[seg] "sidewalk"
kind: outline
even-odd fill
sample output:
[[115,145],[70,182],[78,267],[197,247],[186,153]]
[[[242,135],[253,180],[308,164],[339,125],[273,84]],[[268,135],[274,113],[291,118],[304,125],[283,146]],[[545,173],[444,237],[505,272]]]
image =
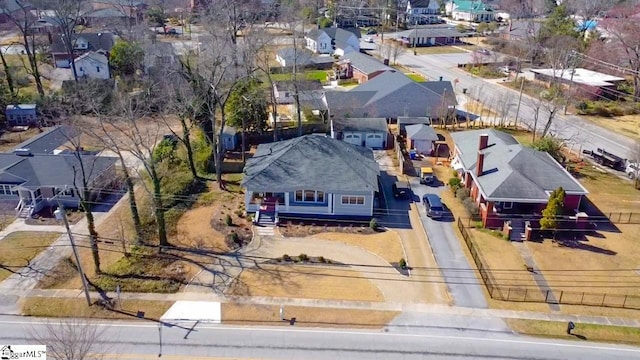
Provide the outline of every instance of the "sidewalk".
[[[371,302],[290,298],[260,297],[222,296],[209,293],[183,293],[169,294],[139,293],[121,293],[121,299],[134,300],[161,301],[205,301],[262,305],[317,307],[341,309],[392,311],[415,313],[464,316],[485,318],[489,317],[505,319],[524,319],[582,323],[583,324],[614,325],[640,328],[640,320],[635,319],[594,316],[585,316],[541,313],[534,312],[493,309],[476,309],[434,304],[405,304],[385,302]],[[28,297],[67,298],[83,298],[82,290],[49,290],[35,289],[28,293]],[[3,291],[3,295],[18,295],[15,290]],[[97,299],[101,295],[92,292],[92,298]],[[109,293],[109,297],[116,298],[116,293]]]

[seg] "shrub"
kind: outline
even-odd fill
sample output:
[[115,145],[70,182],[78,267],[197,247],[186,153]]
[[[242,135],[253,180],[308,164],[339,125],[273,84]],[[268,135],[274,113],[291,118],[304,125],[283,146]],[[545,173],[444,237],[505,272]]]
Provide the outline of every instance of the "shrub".
[[228,214],[227,214],[224,221],[227,226],[231,226],[233,225],[233,221],[230,215]]
[[372,230],[377,231],[379,229],[379,225],[375,217],[370,220],[369,226]]
[[463,200],[463,204],[466,209],[470,215],[475,216],[479,214],[479,209],[476,203],[469,197]]
[[282,259],[283,261],[290,262],[292,260],[290,256],[287,254],[283,254]]
[[457,190],[460,189],[461,185],[461,179],[456,176],[449,179],[448,183],[453,193],[456,194]]
[[319,256],[321,257],[318,257],[318,261],[321,263],[326,263],[327,261],[323,256]]
[[406,269],[407,267],[407,263],[405,259],[403,258],[401,258],[398,264],[401,269]]
[[237,233],[233,232],[229,234],[228,234],[226,239],[228,244],[232,244],[237,246],[241,246],[242,245],[242,241]]
[[309,260],[309,259],[308,255],[307,255],[303,253],[301,253],[298,257],[299,261],[304,262]]
[[463,201],[470,197],[470,191],[468,188],[462,187],[456,191],[456,197]]

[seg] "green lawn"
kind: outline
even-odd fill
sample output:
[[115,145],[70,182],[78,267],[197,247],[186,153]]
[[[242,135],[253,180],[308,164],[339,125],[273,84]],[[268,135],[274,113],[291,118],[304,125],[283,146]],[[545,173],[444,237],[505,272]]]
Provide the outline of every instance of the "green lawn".
[[424,82],[426,81],[425,77],[419,74],[415,73],[407,73],[409,74],[404,74],[408,77],[413,80],[417,82]]
[[[326,82],[328,77],[328,72],[324,70],[309,70],[311,71],[306,71],[302,73],[299,73],[297,77],[300,79],[311,80],[318,80],[322,82]],[[292,79],[292,73],[283,73],[281,74],[272,74],[271,76],[274,81],[284,81]]]

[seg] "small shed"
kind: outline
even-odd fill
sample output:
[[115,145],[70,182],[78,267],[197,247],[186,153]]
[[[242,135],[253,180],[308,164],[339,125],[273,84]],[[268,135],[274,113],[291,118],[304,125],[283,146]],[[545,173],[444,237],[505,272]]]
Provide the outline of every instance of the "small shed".
[[407,144],[409,148],[416,149],[419,153],[426,154],[431,154],[435,149],[434,143],[438,140],[438,135],[432,127],[422,124],[416,124],[412,125],[409,125],[405,127],[407,135]]
[[6,118],[9,126],[23,126],[36,125],[38,120],[37,115],[37,104],[18,104],[16,105],[7,105],[5,112]]
[[233,150],[238,146],[237,137],[238,137],[237,130],[235,127],[231,126],[225,126],[225,127],[222,133],[222,147],[226,150]]

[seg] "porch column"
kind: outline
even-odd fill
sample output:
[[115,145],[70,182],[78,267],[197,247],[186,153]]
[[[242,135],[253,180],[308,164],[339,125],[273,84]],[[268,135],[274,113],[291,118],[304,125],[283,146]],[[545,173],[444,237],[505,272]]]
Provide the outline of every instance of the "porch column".
[[285,192],[284,194],[285,200],[285,211],[289,212],[289,194],[290,194],[289,192]]
[[333,210],[332,212],[333,207],[333,203],[334,197],[332,193],[325,193],[327,197],[327,201],[328,205],[327,212],[329,214],[333,214]]
[[31,206],[35,207],[36,203],[35,192],[31,190],[29,190],[30,195],[31,199],[31,201],[29,206]]

